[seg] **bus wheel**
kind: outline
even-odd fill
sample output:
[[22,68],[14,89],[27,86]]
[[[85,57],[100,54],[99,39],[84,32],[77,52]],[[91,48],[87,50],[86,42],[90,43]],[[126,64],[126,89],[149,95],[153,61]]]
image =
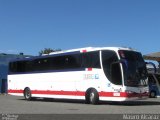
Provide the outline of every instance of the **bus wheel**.
[[156,92],[155,91],[151,91],[150,93],[150,97],[153,98],[157,97],[156,96]]
[[27,87],[26,89],[25,87],[24,94],[25,99],[29,101],[30,99],[31,101],[32,95],[31,97],[31,92],[30,88]]
[[94,104],[94,105],[98,104],[99,100],[99,95],[97,91],[98,90],[92,89],[91,90],[89,94],[89,100],[90,104]]

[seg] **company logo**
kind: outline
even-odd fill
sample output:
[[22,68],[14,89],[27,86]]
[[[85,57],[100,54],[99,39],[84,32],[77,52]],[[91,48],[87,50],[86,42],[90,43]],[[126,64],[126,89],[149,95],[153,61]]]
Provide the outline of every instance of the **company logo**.
[[97,74],[84,74],[84,78],[82,79],[87,80],[99,79],[99,75]]

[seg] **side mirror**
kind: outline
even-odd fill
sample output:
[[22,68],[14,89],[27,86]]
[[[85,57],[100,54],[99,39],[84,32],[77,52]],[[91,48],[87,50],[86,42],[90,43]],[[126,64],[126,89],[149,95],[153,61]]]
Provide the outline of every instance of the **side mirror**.
[[119,60],[115,62],[111,63],[114,64],[119,63],[120,65],[120,63],[124,65],[126,68],[127,70],[128,68],[128,64],[127,60],[123,59],[122,59],[120,60]]
[[152,68],[147,68],[147,70],[150,74],[151,73],[155,74],[157,71],[155,64],[151,62],[146,62],[146,67],[148,65],[149,67],[149,65],[153,66],[153,70]]

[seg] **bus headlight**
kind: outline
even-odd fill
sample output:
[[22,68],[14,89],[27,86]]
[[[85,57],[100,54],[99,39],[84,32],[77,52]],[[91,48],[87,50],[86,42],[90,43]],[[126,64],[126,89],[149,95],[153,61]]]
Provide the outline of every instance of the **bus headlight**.
[[135,93],[135,92],[128,90],[124,91],[129,94]]

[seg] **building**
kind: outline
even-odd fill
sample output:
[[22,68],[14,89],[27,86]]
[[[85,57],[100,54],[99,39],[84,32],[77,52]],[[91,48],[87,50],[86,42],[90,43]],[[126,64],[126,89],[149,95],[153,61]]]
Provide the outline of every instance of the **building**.
[[32,57],[28,55],[23,55],[23,53],[17,54],[10,54],[0,53],[0,94],[3,93],[7,93],[7,79],[8,71],[9,61],[13,60],[14,59],[18,59],[26,57]]

